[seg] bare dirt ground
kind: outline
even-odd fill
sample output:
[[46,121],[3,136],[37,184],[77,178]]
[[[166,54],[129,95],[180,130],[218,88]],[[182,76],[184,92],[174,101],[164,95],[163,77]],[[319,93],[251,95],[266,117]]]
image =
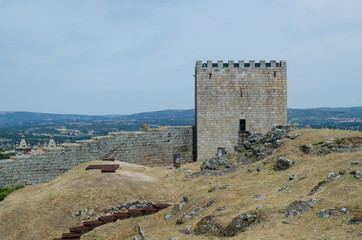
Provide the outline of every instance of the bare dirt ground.
[[[137,223],[139,223],[147,238],[161,240],[173,237],[180,239],[220,239],[214,236],[197,236],[193,234],[188,235],[182,232],[190,225],[192,230],[204,216],[212,215],[219,220],[219,224],[224,227],[237,215],[250,211],[258,211],[263,219],[262,223],[249,230],[229,239],[357,239],[356,234],[362,231],[362,226],[349,224],[348,219],[353,216],[361,216],[362,202],[362,181],[355,179],[348,169],[361,169],[361,165],[350,166],[350,163],[355,160],[362,162],[362,152],[333,153],[323,156],[302,153],[299,149],[300,145],[351,137],[362,137],[361,133],[352,131],[300,129],[290,134],[300,134],[295,140],[283,139],[284,145],[278,149],[276,153],[261,161],[242,168],[241,170],[225,176],[211,177],[186,178],[186,168],[194,172],[199,170],[200,162],[183,165],[178,172],[159,167],[146,167],[115,161],[121,167],[114,173],[100,173],[100,170],[84,170],[88,164],[102,164],[101,160],[80,165],[52,182],[35,186],[30,186],[12,193],[0,205],[0,239],[50,239],[58,237],[70,227],[81,225],[79,217],[71,216],[74,212],[86,209],[94,209],[98,211],[91,220],[96,218],[104,209],[120,203],[141,200],[157,203],[179,204],[183,195],[187,195],[190,200],[179,214],[174,214],[171,207],[152,215],[133,218],[106,224],[84,235],[80,239],[95,240],[133,239],[137,234]],[[311,210],[290,219],[284,217],[283,208],[295,200],[312,198],[319,199]],[[192,219],[177,226],[175,221],[185,213],[189,214],[197,204],[201,205],[206,202],[214,199],[217,201]],[[339,217],[323,218],[315,216],[319,210],[334,207],[346,207],[350,212]],[[347,169],[347,174],[331,180],[324,188],[311,196],[307,194],[321,181],[326,179],[330,171],[336,173],[343,169]],[[277,158],[283,156],[295,162],[291,168],[284,171],[274,171],[273,167]],[[232,185],[230,189],[223,189],[213,192],[207,192],[212,186]],[[290,184],[289,188],[283,192],[277,191],[283,186]],[[289,179],[290,174],[296,174],[297,178],[291,181]],[[256,194],[265,195],[260,199],[253,199]],[[257,166],[262,166],[262,172],[255,171]],[[170,219],[164,220],[166,214],[172,215]],[[253,173],[246,173],[246,169],[252,169]],[[298,178],[306,176],[299,184]],[[219,207],[227,207],[220,212]],[[291,224],[283,224],[286,219]]]

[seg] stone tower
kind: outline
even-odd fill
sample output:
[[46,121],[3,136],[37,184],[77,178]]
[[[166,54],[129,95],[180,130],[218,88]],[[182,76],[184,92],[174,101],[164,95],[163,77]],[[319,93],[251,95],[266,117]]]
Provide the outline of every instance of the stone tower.
[[197,61],[195,71],[195,101],[197,161],[202,161],[217,154],[233,151],[235,146],[249,135],[255,132],[266,133],[275,124],[287,124],[287,82],[286,61],[277,62],[273,60],[267,63],[263,60],[256,64],[254,60],[250,60],[249,63],[229,61],[226,64],[219,60],[217,63]]
[[31,149],[30,141],[29,144],[26,144],[24,133],[22,133],[22,137],[20,143],[15,149],[16,154],[19,155],[26,154],[30,153]]
[[57,146],[54,140],[53,132],[50,137],[50,139],[48,145],[47,150],[51,150],[56,148]]

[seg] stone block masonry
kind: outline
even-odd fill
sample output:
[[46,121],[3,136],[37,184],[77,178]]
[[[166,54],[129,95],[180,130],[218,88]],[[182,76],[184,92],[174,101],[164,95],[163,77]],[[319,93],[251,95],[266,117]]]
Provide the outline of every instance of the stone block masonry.
[[107,136],[93,138],[90,140],[80,141],[75,144],[64,144],[60,148],[49,151],[42,155],[22,156],[16,157],[12,160],[4,160],[0,161],[0,187],[22,185],[29,185],[49,182],[53,180],[63,173],[68,171],[78,165],[85,162],[97,160],[107,157],[112,157],[118,160],[131,163],[150,166],[165,165],[172,165],[173,154],[177,153],[181,153],[181,163],[193,162],[193,126],[185,126],[183,127],[163,127],[155,129],[150,129],[146,131],[126,132],[119,132],[111,133]]
[[271,129],[274,124],[287,124],[287,82],[286,61],[277,62],[272,60],[268,63],[263,60],[258,63],[251,59],[248,64],[241,60],[237,62],[231,61],[226,62],[220,61],[213,63],[210,60],[205,63],[201,61],[196,61],[195,74],[195,100],[197,160],[203,161],[215,155],[218,147],[225,148],[226,152],[231,152],[238,143],[243,133],[250,133],[259,132],[264,134]]

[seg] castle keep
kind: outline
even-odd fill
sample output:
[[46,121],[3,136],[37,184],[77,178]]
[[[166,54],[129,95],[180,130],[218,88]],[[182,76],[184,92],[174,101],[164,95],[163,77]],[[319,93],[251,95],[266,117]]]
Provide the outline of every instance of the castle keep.
[[235,146],[249,135],[255,132],[266,133],[275,124],[287,124],[287,84],[286,61],[277,62],[272,60],[268,63],[261,61],[257,64],[252,59],[249,63],[229,61],[226,63],[219,61],[217,63],[197,61],[195,69],[195,102],[196,132],[197,160],[202,161],[213,156],[217,153],[220,154],[233,151]]

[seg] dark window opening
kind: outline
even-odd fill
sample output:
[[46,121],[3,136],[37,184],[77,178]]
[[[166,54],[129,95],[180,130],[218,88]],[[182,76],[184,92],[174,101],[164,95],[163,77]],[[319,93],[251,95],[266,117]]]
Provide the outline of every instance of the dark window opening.
[[217,154],[218,156],[222,156],[226,154],[225,150],[226,149],[222,147],[218,147],[217,150]]
[[240,91],[240,95],[242,98],[243,93],[242,95],[242,91]]
[[174,154],[173,157],[173,167],[178,168],[179,168],[181,164],[180,153],[176,153],[178,154]]
[[274,71],[274,78],[276,78],[276,71]]
[[212,75],[212,73],[209,73],[209,79],[211,79]]
[[241,132],[245,132],[246,130],[246,120],[245,119],[241,119],[240,121],[240,125],[239,130]]

